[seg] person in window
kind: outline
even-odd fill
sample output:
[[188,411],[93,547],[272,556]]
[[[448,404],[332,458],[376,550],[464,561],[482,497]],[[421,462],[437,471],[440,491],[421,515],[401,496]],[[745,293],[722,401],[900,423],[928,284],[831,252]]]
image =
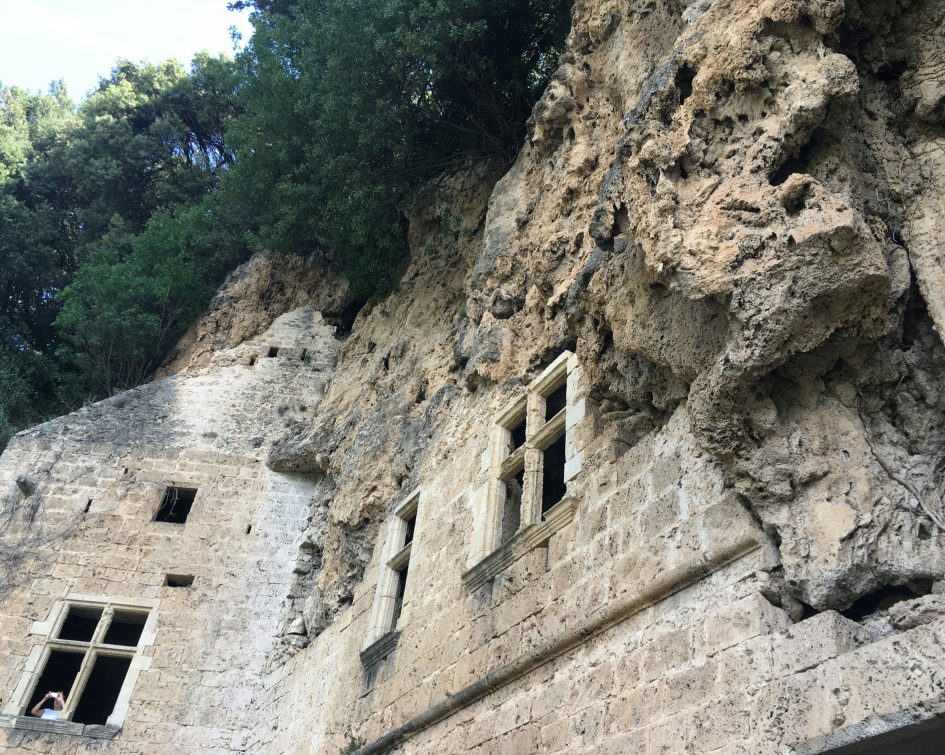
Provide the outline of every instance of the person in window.
[[[54,692],[50,691],[31,709],[31,715],[44,719],[50,719],[54,720],[59,718],[64,707],[65,699],[62,691]],[[53,708],[44,708],[43,705],[48,699],[53,699]]]

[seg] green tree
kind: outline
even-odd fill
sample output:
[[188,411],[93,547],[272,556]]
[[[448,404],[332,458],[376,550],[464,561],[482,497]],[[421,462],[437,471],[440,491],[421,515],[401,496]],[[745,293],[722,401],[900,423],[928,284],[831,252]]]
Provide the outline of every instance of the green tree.
[[257,0],[234,5],[253,8],[254,37],[240,59],[244,72],[241,96],[245,111],[229,133],[240,159],[224,180],[224,194],[235,204],[255,209],[260,243],[275,250],[321,247],[334,255],[363,296],[387,288],[406,249],[402,205],[423,182],[470,159],[510,161],[521,143],[528,113],[554,69],[568,28],[570,4],[564,0]]

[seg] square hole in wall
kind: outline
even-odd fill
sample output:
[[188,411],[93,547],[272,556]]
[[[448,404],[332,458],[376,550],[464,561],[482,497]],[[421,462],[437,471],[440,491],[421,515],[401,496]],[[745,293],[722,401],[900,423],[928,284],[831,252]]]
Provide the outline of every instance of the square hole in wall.
[[267,352],[266,356],[269,358],[273,358],[278,356],[279,352],[279,347],[275,346],[270,346]]
[[165,578],[165,585],[169,587],[186,588],[191,587],[194,581],[194,575],[172,574],[167,574]]
[[197,489],[168,486],[165,491],[163,499],[155,517],[155,521],[182,524],[186,522],[196,496]]

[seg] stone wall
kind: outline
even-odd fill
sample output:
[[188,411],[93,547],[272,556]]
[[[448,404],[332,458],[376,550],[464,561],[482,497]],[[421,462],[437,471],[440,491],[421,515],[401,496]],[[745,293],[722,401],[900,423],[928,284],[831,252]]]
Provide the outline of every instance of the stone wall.
[[[4,576],[0,612],[0,705],[7,716],[21,712],[14,694],[31,681],[45,636],[34,633],[34,622],[46,622],[58,601],[77,595],[153,600],[157,617],[155,637],[136,682],[120,737],[106,746],[124,752],[253,752],[266,736],[247,713],[266,692],[261,682],[278,646],[292,559],[310,507],[314,487],[305,478],[274,474],[263,464],[266,447],[290,424],[315,410],[339,350],[332,330],[315,310],[299,309],[281,317],[262,335],[216,355],[211,365],[192,374],[169,377],[16,436],[1,459],[0,486],[10,493],[4,513],[4,537],[23,546]],[[78,737],[0,728],[0,748],[5,752],[73,752],[89,745]],[[153,521],[167,484],[198,488],[197,498],[184,525]],[[191,588],[165,586],[166,574],[195,576]],[[20,475],[35,481],[35,492],[24,499],[13,481]],[[276,357],[266,356],[274,345],[280,349]]]
[[[435,182],[409,210],[411,258],[396,292],[350,316],[345,291],[310,260],[254,261],[235,275],[168,367],[176,374],[19,435],[0,461],[0,481],[6,488],[4,542],[19,542],[0,603],[0,700],[8,709],[43,641],[34,631],[70,593],[157,600],[158,620],[121,729],[109,740],[17,729],[20,719],[1,717],[0,740],[9,751],[67,753],[99,748],[120,752],[816,753],[916,733],[945,714],[941,661],[945,556],[945,369],[935,208],[941,200],[941,11],[935,3],[801,0],[623,3],[583,0],[574,3],[569,49],[533,115],[528,141],[509,170],[483,164]],[[499,419],[565,351],[576,366],[565,417],[568,518],[563,527],[498,548],[504,567],[482,585],[468,578],[483,555],[502,459],[494,456]],[[390,517],[420,490],[403,613],[385,645],[372,644],[379,577],[389,568]],[[166,482],[201,485],[192,517],[182,530],[149,521]],[[197,575],[190,590],[161,586],[170,572]],[[352,326],[339,342],[326,319]],[[525,476],[541,472],[530,447]]]

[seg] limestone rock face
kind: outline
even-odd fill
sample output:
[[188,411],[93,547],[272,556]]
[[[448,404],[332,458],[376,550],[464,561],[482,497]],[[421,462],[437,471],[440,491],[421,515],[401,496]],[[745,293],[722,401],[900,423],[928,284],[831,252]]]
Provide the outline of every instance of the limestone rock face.
[[397,293],[358,318],[326,401],[335,410],[276,446],[270,460],[276,469],[315,470],[332,480],[324,571],[318,577],[323,601],[356,576],[384,501],[444,447],[428,442],[434,423],[445,437],[468,392],[497,385],[501,393],[565,346],[574,346],[588,370],[603,417],[630,447],[684,403],[701,444],[724,465],[732,484],[780,549],[785,604],[841,609],[879,586],[935,577],[945,566],[945,550],[923,506],[941,515],[945,429],[942,246],[941,76],[942,10],[939,4],[779,0],[751,3],[721,0],[691,4],[576,2],[568,52],[532,116],[529,140],[513,166],[491,188],[489,171],[456,177],[419,202],[412,214],[413,260]]
[[311,307],[321,312],[326,321],[337,326],[348,326],[350,301],[347,284],[328,272],[321,257],[273,256],[257,254],[230,274],[210,303],[207,311],[187,332],[156,376],[161,377],[189,369],[194,370],[207,366],[215,353],[236,347],[264,333],[278,316],[300,307]]
[[[935,0],[575,0],[567,50],[529,122],[527,139],[513,165],[475,165],[432,182],[408,209],[411,256],[395,292],[354,312],[345,287],[316,259],[256,257],[233,274],[166,367],[167,377],[18,435],[0,463],[9,519],[47,527],[57,545],[30,565],[35,538],[17,552],[19,582],[0,605],[0,686],[25,696],[56,607],[71,594],[160,598],[153,668],[146,661],[115,752],[510,753],[658,753],[827,752],[945,715],[941,652],[945,636],[945,219],[945,9]],[[163,486],[200,483],[202,497],[183,535],[151,519]],[[75,745],[34,746],[16,694],[0,716],[19,752],[74,752]],[[558,502],[535,499],[553,446],[564,439]],[[541,382],[565,365],[563,409],[545,413],[560,385]],[[191,598],[163,580],[177,574],[198,574]],[[526,437],[518,457],[509,445],[523,413]],[[487,535],[508,525],[515,534],[502,541]],[[87,540],[68,535],[67,513]]]

